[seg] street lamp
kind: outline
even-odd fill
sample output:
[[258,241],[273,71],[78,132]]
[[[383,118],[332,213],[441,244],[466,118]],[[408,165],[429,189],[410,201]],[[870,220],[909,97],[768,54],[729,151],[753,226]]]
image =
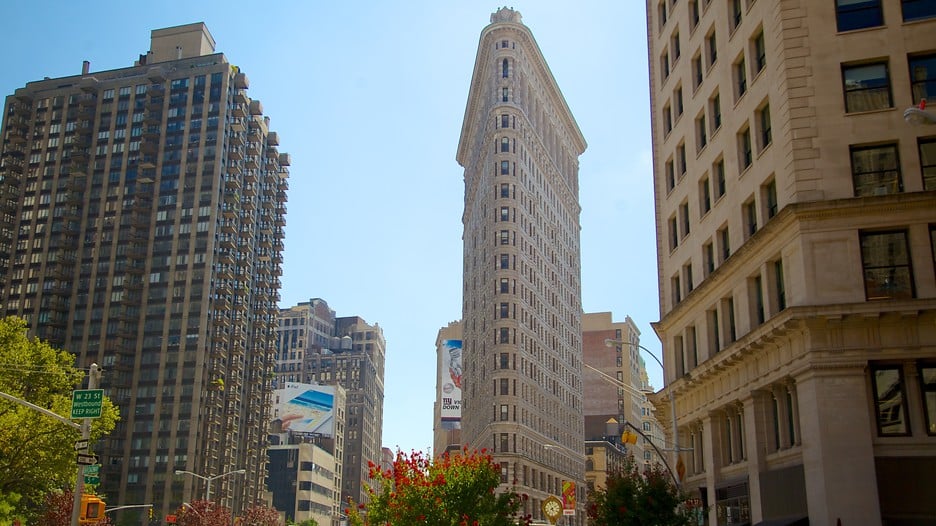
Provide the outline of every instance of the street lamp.
[[[673,437],[672,441],[673,447],[673,463],[674,467],[678,467],[679,453],[681,451],[679,445],[679,438],[674,389],[671,388],[668,393],[672,418]],[[644,351],[647,354],[660,366],[665,378],[665,369],[661,360],[654,355],[650,350],[638,344],[628,341],[616,339],[606,339],[604,344],[608,347],[613,347],[617,345],[630,345]],[[678,478],[677,480],[677,487],[679,487]]]
[[175,470],[175,475],[180,475],[187,474],[199,479],[206,481],[207,487],[206,494],[207,492],[206,500],[211,501],[211,490],[213,481],[233,474],[246,474],[246,469],[239,469],[213,476],[205,476],[186,470]]

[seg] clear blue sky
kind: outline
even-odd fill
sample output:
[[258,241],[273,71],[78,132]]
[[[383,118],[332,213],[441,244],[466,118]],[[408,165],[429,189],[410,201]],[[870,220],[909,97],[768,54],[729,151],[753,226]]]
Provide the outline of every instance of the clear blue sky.
[[[91,61],[91,72],[130,66],[148,48],[151,29],[205,21],[220,50],[250,77],[250,96],[261,101],[281,139],[280,151],[292,153],[281,307],[321,296],[341,316],[357,315],[382,326],[388,343],[383,445],[393,448],[425,450],[431,446],[435,359],[434,344],[438,329],[461,316],[463,169],[454,161],[479,37],[492,12],[504,5],[473,0],[216,2],[82,2],[6,0],[0,34],[0,93],[7,96],[30,80],[79,74],[83,60]],[[630,314],[642,333],[642,344],[656,351],[661,347],[649,324],[659,318],[650,141],[645,9],[642,0],[622,0],[566,2],[539,0],[511,4],[533,33],[589,145],[580,159],[580,181],[583,308],[588,312],[612,311],[616,322]],[[653,386],[662,386],[660,371],[652,360],[647,360]]]

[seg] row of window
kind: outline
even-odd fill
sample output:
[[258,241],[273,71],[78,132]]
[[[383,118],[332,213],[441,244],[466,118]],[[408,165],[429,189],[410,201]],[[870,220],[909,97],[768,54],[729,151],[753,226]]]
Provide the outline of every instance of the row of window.
[[[841,32],[883,26],[885,22],[883,8],[881,0],[835,0],[837,29]],[[901,0],[901,12],[903,21],[907,22],[936,17],[936,4],[931,0]]]
[[[859,232],[859,238],[865,295],[867,301],[911,299],[915,297],[914,279],[908,229]],[[674,337],[674,355],[677,376],[681,376],[698,366],[701,362],[721,351],[724,345],[729,345],[739,338],[734,297],[729,296],[720,300],[706,312],[707,341],[699,343],[695,325],[690,326]],[[783,260],[779,258],[767,264],[765,275],[757,274],[747,280],[748,317],[751,327],[756,327],[764,323],[768,317],[775,315],[787,308]],[[936,225],[930,225],[929,229],[931,257],[936,269]],[[674,304],[680,299],[680,274],[671,279]],[[683,267],[682,278],[691,281],[691,264]],[[705,244],[706,261],[712,259],[712,244]],[[704,349],[700,349],[700,344],[708,344]]]
[[[889,63],[886,59],[854,64],[842,64],[842,79],[846,113],[862,112],[894,108],[894,103],[891,85]],[[936,53],[913,55],[907,56],[912,102],[917,105],[923,99],[931,98],[930,93],[936,95]]]
[[922,413],[922,422],[926,435],[936,436],[936,362],[926,362],[882,363],[871,363],[870,370],[877,431],[880,436],[909,436],[913,435],[912,414]]

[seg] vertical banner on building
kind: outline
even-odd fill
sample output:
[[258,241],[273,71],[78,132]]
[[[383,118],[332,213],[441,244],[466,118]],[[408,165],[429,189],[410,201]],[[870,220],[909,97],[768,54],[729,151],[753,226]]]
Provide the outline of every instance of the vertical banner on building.
[[447,423],[453,427],[457,427],[460,422],[461,412],[462,360],[462,340],[442,340],[442,361],[439,382],[442,387],[441,419],[443,424]]
[[574,481],[562,481],[562,493],[563,515],[575,515],[576,501],[576,485]]

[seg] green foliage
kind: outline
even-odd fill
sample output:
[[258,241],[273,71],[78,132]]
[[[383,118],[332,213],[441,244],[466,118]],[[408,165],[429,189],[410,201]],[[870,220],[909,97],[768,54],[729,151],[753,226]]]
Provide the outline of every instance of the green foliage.
[[316,520],[312,519],[307,519],[307,520],[300,522],[293,522],[291,521],[287,523],[287,526],[318,526],[318,524]]
[[[45,496],[54,490],[74,486],[76,472],[74,441],[80,437],[78,431],[51,417],[5,399],[0,399],[0,502],[7,504],[0,507],[0,515],[6,507],[13,507],[8,516],[19,514],[33,519],[45,501]],[[15,317],[0,319],[0,391],[49,410],[66,418],[70,415],[72,391],[80,386],[85,374],[74,366],[74,356],[37,339],[28,337],[25,322]],[[92,420],[91,442],[112,431],[119,417],[117,408],[105,397],[101,418]],[[22,497],[14,500],[14,494]]]
[[[365,506],[350,506],[345,510],[352,526],[370,525],[419,526],[514,526],[518,524],[529,524],[529,517],[517,517],[522,500],[515,492],[496,492],[500,479],[500,469],[484,451],[480,453],[464,451],[460,454],[447,454],[433,462],[418,452],[406,455],[398,451],[392,468],[386,471],[371,463],[370,474],[375,481],[374,486],[366,488],[371,501]],[[366,516],[361,515],[366,509]]]
[[633,458],[629,456],[620,470],[608,475],[607,488],[599,488],[589,493],[587,511],[590,526],[686,526],[690,524],[690,515],[684,505],[686,498],[674,484],[669,472],[658,465],[646,469],[642,474]]

